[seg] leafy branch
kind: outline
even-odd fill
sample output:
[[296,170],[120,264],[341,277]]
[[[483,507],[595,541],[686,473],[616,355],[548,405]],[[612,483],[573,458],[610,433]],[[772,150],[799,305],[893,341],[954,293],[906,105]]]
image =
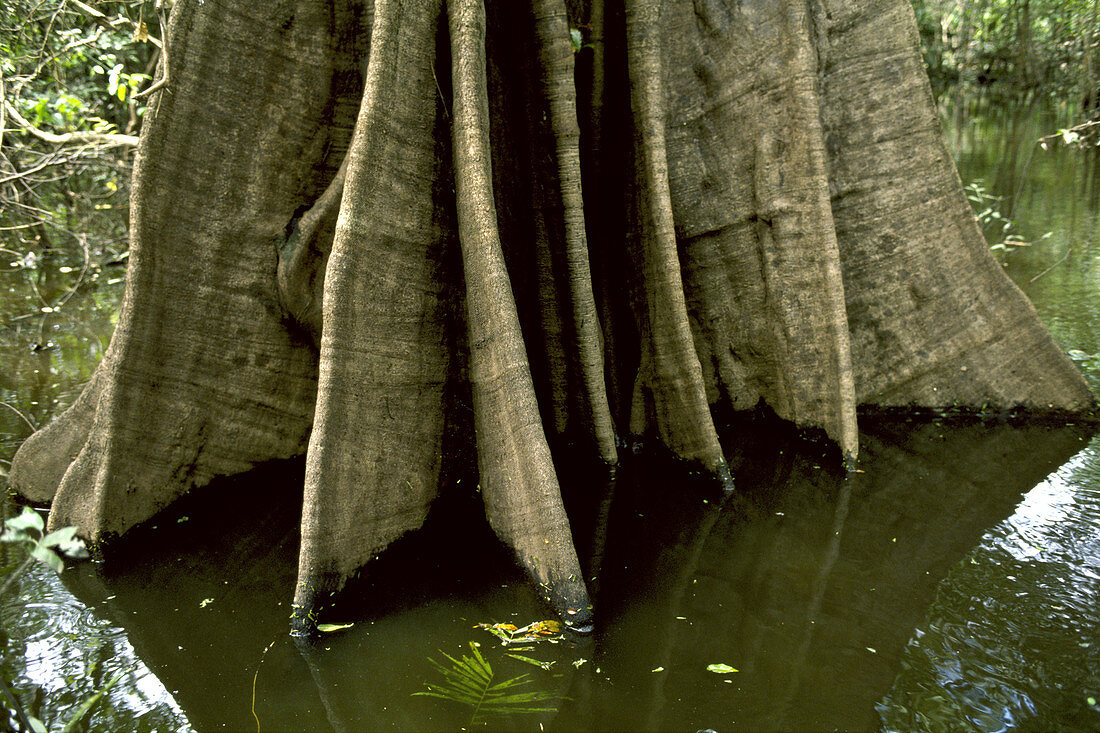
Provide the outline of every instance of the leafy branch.
[[1085,122],[1039,138],[1038,143],[1043,150],[1048,150],[1051,143],[1057,140],[1061,141],[1064,146],[1073,146],[1084,149],[1094,145],[1100,145],[1100,119]]
[[[0,596],[4,595],[10,587],[36,559],[59,573],[64,569],[63,555],[74,558],[87,557],[87,552],[83,542],[75,536],[77,528],[70,526],[49,533],[45,533],[45,522],[37,512],[29,507],[24,507],[21,514],[6,520],[0,542],[4,542],[25,545],[29,551],[23,562],[8,575],[0,589]],[[61,729],[61,733],[71,733],[78,729],[78,725],[102,699],[125,675],[125,669],[115,674],[93,694],[83,699]],[[0,693],[6,704],[14,713],[22,729],[36,733],[48,733],[44,722],[27,711],[18,697],[4,679],[0,678]]]
[[985,187],[983,181],[977,180],[966,185],[964,189],[974,211],[976,221],[983,230],[999,230],[1000,241],[989,246],[993,252],[1008,252],[1045,240],[1053,234],[1048,232],[1032,242],[1028,242],[1015,231],[1016,224],[1012,219],[1005,216],[999,209],[1003,197],[992,194]]
[[64,569],[63,555],[74,558],[87,557],[88,554],[83,542],[75,536],[77,528],[70,526],[46,534],[44,521],[37,511],[25,506],[21,514],[5,521],[4,530],[0,537],[0,542],[23,544],[29,551],[28,555],[20,566],[7,577],[0,589],[0,596],[4,595],[15,581],[33,561],[38,560],[59,573]]

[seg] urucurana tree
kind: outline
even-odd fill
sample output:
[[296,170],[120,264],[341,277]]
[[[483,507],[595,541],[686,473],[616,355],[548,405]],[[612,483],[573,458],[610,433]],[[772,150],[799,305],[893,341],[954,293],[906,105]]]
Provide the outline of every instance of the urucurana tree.
[[298,590],[298,624],[395,538],[419,526],[444,483],[443,457],[466,446],[476,448],[481,495],[490,524],[568,622],[586,623],[591,614],[549,445],[568,439],[613,466],[617,436],[655,436],[675,454],[729,480],[710,408],[768,406],[783,419],[824,431],[850,457],[857,453],[857,406],[985,406],[1079,412],[1094,405],[1085,383],[988,252],[943,142],[908,0],[312,0],[176,0],[168,27],[170,78],[148,110],[133,176],[130,270],[117,331],[94,377],[70,409],[23,444],[10,471],[13,486],[31,501],[52,501],[50,526],[73,524],[98,547],[143,521],[192,488],[272,459],[306,454]]

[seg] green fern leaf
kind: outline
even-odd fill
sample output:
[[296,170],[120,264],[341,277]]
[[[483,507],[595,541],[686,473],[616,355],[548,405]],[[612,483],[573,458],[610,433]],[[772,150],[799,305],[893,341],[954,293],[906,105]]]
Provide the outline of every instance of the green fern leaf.
[[441,652],[444,658],[450,662],[450,667],[429,658],[429,662],[442,677],[444,681],[434,684],[426,683],[426,690],[417,692],[412,695],[439,698],[463,705],[471,709],[470,725],[482,725],[487,723],[489,717],[497,715],[516,715],[555,712],[560,698],[554,692],[533,690],[521,691],[516,690],[532,683],[529,673],[495,682],[495,673],[488,661],[483,657],[476,642],[469,642],[472,656],[462,655],[461,660]]

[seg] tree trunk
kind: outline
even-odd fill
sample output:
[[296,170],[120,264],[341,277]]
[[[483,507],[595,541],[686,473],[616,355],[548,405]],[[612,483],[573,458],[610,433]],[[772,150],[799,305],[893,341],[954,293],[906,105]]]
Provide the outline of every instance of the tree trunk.
[[[172,77],[149,108],[134,174],[129,278],[117,332],[102,363],[77,404],[21,447],[10,472],[13,486],[31,500],[52,501],[51,528],[74,523],[98,547],[213,477],[304,452],[307,456],[296,625],[308,629],[313,612],[386,545],[421,524],[435,495],[459,488],[446,462],[476,450],[482,497],[490,522],[566,620],[584,626],[591,615],[549,447],[567,439],[614,465],[616,437],[653,437],[731,486],[709,408],[765,405],[800,427],[822,429],[851,458],[857,453],[857,406],[967,406],[1082,412],[1094,404],[1085,384],[988,252],[943,143],[908,0],[748,0],[739,4],[663,0],[494,2],[478,0],[285,0],[259,5],[237,0],[174,3],[170,25]],[[569,30],[583,28],[592,47],[573,53]]]
[[1032,60],[1032,19],[1030,9],[1030,0],[1021,0],[1016,6],[1016,45],[1015,54],[1016,76],[1016,85],[1018,90],[1023,90],[1022,98],[1030,101],[1033,91],[1033,86],[1036,82]]

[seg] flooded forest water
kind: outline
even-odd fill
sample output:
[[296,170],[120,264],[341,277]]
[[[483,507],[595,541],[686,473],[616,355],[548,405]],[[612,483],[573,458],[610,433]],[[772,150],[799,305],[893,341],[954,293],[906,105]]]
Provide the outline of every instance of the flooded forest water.
[[[425,528],[389,549],[324,622],[355,625],[323,635],[319,643],[300,646],[286,634],[295,574],[302,465],[293,461],[215,483],[135,533],[106,564],[74,563],[59,577],[38,562],[0,602],[0,672],[52,729],[118,671],[124,674],[88,718],[93,730],[635,730],[1065,730],[1100,730],[1100,441],[1087,428],[986,420],[863,420],[859,472],[845,475],[829,447],[759,418],[731,425],[725,440],[738,491],[723,503],[657,456],[637,455],[611,487],[564,479],[580,550],[592,576],[599,622],[593,636],[505,648],[475,623],[531,624],[548,614],[490,531],[476,503],[456,496],[436,507]],[[1033,299],[1042,319],[1100,393],[1100,153],[1036,144],[1059,126],[1051,114],[998,112],[973,117],[948,136],[991,243],[1030,242],[995,249],[1010,276]],[[71,289],[83,263],[79,252],[58,252],[51,263],[0,262],[0,402],[0,466],[6,466],[21,440],[72,400],[106,348],[122,283],[122,267],[104,269],[95,286]],[[527,674],[527,684],[514,690],[545,692],[540,712],[490,711],[416,693],[444,685],[473,641],[498,682]],[[22,560],[17,547],[4,545],[0,563],[9,571]],[[57,309],[44,304],[69,291],[72,295]]]

